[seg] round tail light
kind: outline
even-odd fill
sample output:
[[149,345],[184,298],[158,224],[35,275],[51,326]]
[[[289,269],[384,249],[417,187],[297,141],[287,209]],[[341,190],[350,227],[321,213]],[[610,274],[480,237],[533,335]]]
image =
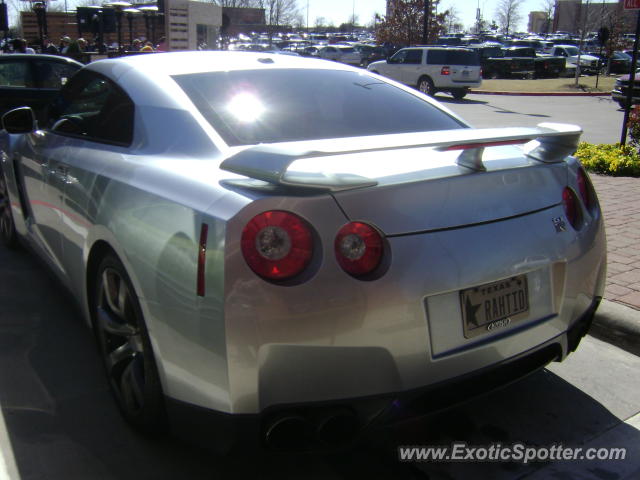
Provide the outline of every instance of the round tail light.
[[243,230],[241,240],[241,249],[248,266],[257,274],[265,278],[275,280],[285,280],[300,274],[310,262],[313,254],[313,239],[310,227],[298,216],[288,212],[280,211],[267,211],[253,217],[247,224]]
[[354,276],[362,276],[372,272],[380,265],[384,248],[382,236],[376,229],[367,224],[359,222],[351,222],[340,229],[336,237],[334,245],[336,259],[344,271]]
[[578,223],[579,217],[578,202],[575,193],[569,187],[565,187],[562,194],[562,199],[566,217],[570,224],[576,229]]
[[588,180],[585,172],[581,167],[577,173],[577,184],[579,193],[584,205],[587,210],[591,209],[591,198]]

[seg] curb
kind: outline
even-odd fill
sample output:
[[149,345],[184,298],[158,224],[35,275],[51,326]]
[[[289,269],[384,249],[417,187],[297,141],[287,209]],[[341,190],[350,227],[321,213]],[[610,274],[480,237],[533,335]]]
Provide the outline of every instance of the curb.
[[498,91],[470,90],[469,94],[497,95],[527,96],[609,96],[612,94],[609,92],[520,92]]
[[622,304],[603,299],[600,304],[596,312],[590,332],[621,348],[632,351],[633,353],[640,354],[640,311]]

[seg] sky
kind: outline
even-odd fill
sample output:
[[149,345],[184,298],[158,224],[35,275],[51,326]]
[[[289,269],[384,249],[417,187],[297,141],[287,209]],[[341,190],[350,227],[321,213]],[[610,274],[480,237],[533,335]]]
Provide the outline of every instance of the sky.
[[[316,17],[325,17],[327,21],[331,21],[337,26],[348,21],[354,9],[360,24],[369,24],[372,20],[375,13],[386,14],[386,0],[309,0],[309,25],[314,26]],[[490,20],[493,19],[498,0],[442,0],[439,8],[446,9],[453,4],[465,28],[475,24],[476,8],[480,8],[483,13],[483,18]],[[522,21],[519,30],[526,30],[529,11],[542,10],[543,0],[524,0],[521,7]],[[306,19],[306,0],[298,0],[298,5]]]

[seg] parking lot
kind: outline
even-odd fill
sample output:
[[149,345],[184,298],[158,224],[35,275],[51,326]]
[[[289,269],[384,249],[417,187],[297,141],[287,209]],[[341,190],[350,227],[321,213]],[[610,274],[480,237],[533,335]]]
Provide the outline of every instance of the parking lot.
[[[640,358],[594,337],[586,337],[577,352],[562,364],[554,364],[520,382],[447,411],[412,422],[369,432],[361,445],[347,452],[303,454],[274,454],[241,449],[227,459],[204,452],[170,437],[151,439],[137,435],[122,421],[109,392],[93,339],[69,297],[34,256],[24,251],[10,252],[0,246],[0,337],[2,361],[0,365],[0,400],[8,434],[1,446],[6,461],[13,453],[20,479],[117,479],[140,478],[166,479],[245,478],[392,478],[396,479],[531,478],[638,478],[640,474],[640,384],[638,377]],[[449,108],[479,127],[531,125],[546,121],[582,124],[587,141],[614,143],[619,137],[622,113],[607,97],[534,97],[474,95],[458,102],[443,94],[437,96]],[[401,463],[397,459],[398,445],[449,445],[455,440],[475,445],[522,443],[539,446],[557,443],[578,447],[628,447],[625,461],[544,462],[525,465],[514,463]]]

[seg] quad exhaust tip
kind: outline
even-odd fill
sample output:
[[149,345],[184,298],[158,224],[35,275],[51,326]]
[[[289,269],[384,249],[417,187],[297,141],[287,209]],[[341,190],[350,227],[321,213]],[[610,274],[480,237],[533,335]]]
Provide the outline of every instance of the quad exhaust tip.
[[348,409],[337,409],[324,412],[320,415],[307,417],[300,414],[282,414],[267,424],[264,440],[268,447],[278,450],[302,450],[311,448],[315,445],[322,447],[337,447],[349,444],[355,437],[359,429],[359,423],[356,415]]

